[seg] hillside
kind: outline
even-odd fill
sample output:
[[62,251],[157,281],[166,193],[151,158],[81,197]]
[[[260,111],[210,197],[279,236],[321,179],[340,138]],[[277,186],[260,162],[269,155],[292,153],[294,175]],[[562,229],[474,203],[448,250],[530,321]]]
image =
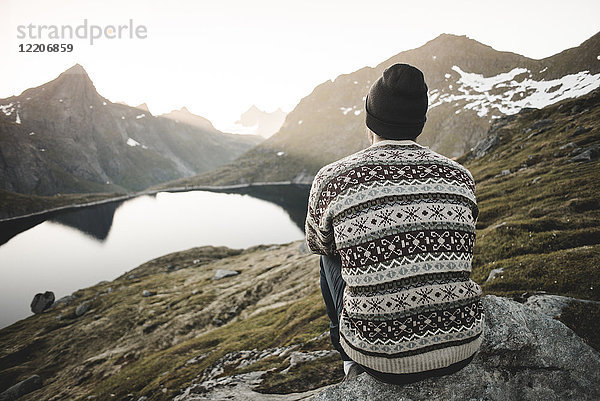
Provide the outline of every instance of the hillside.
[[[230,396],[250,389],[264,393],[302,392],[342,380],[343,373],[327,337],[328,325],[318,286],[318,256],[307,254],[301,242],[284,245],[260,246],[245,250],[205,247],[170,254],[143,264],[111,282],[104,282],[78,291],[40,315],[31,316],[0,330],[0,341],[4,346],[0,352],[0,392],[35,373],[43,377],[44,386],[22,400],[94,399],[157,400],[194,400],[227,388]],[[566,100],[541,110],[528,110],[497,120],[481,143],[461,160],[475,176],[480,211],[472,276],[487,294],[502,295],[528,304],[537,295],[548,293],[600,302],[600,198],[596,181],[600,174],[600,90],[573,100]],[[489,313],[498,331],[487,343],[502,342],[500,347],[487,346],[488,360],[472,366],[491,376],[484,383],[497,383],[498,399],[509,389],[514,398],[550,390],[571,389],[572,381],[546,362],[560,354],[572,369],[570,375],[584,375],[579,358],[583,353],[563,355],[562,341],[578,341],[569,329],[528,314],[523,306],[488,297]],[[598,351],[600,304],[570,300],[557,317]],[[220,280],[213,280],[218,269],[237,270],[240,274]],[[529,322],[557,329],[546,337]],[[78,318],[74,310],[83,303],[90,308]],[[599,354],[576,344],[590,358]],[[532,382],[522,375],[536,369]],[[155,292],[143,297],[144,290]]]
[[276,181],[310,182],[312,177],[321,166],[361,149],[367,144],[364,121],[364,97],[372,84],[389,65],[399,62],[412,64],[423,70],[429,90],[429,106],[428,120],[418,142],[450,157],[458,157],[469,151],[486,133],[494,120],[506,115],[513,115],[524,108],[541,108],[567,98],[583,95],[600,86],[600,32],[577,47],[541,60],[530,59],[513,53],[499,51],[466,37],[444,34],[416,49],[401,52],[373,68],[367,67],[320,84],[289,113],[279,132],[235,161],[214,171],[172,184],[205,185]]
[[210,122],[183,109],[164,117],[155,117],[148,111],[147,106],[131,107],[123,104],[110,102],[99,94],[83,67],[75,65],[48,83],[26,90],[20,95],[0,100],[0,190],[35,195],[52,195],[57,193],[124,192],[140,190],[155,184],[204,172],[231,161],[261,141],[260,137],[225,134],[215,129]]

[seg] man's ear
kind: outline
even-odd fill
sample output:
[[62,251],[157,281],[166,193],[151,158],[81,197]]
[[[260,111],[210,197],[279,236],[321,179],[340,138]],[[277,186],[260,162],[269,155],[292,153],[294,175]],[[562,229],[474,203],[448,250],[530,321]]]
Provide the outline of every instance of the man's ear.
[[368,139],[368,140],[371,146],[374,142],[374,138],[373,133],[367,126],[366,131]]

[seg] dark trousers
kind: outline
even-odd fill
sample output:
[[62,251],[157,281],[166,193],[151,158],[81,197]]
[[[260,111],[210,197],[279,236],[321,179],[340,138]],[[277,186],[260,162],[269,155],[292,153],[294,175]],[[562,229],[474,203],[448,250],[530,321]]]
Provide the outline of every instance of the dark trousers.
[[[341,258],[338,256],[321,256],[320,261],[320,285],[330,323],[330,335],[333,346],[341,355],[342,361],[351,361],[352,359],[345,353],[340,344],[339,321],[343,306],[343,294],[346,284],[341,275]],[[456,363],[444,368],[421,372],[406,374],[393,374],[378,372],[361,365],[368,374],[383,382],[394,384],[407,384],[423,380],[432,377],[442,376],[452,374],[468,365],[473,359],[474,355],[464,360]]]
[[343,306],[343,294],[346,284],[341,275],[341,260],[339,255],[337,256],[321,256],[320,261],[320,284],[322,293],[326,308],[327,314],[330,320],[330,336],[333,346],[341,355],[342,361],[350,361],[351,359],[345,352],[340,345],[339,320]]

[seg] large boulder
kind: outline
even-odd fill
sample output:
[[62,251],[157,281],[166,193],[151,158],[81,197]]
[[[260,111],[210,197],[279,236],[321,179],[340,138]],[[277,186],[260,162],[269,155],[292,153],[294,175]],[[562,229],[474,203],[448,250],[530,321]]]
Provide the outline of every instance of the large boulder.
[[28,378],[12,386],[0,394],[0,401],[11,401],[16,400],[24,395],[36,390],[42,387],[42,378],[38,375],[33,375]]
[[55,297],[53,291],[47,291],[44,293],[37,293],[34,297],[30,305],[31,311],[36,314],[40,314],[46,309],[47,309],[54,303]]
[[598,400],[600,396],[600,354],[590,347],[571,330],[560,322],[514,301],[493,296],[485,296],[483,300],[486,322],[484,341],[478,353],[471,364],[453,375],[431,379],[403,386],[395,386],[382,383],[365,374],[360,375],[357,379],[326,388],[314,400],[370,400],[400,400],[407,401],[428,400],[497,400],[501,401],[522,400]]

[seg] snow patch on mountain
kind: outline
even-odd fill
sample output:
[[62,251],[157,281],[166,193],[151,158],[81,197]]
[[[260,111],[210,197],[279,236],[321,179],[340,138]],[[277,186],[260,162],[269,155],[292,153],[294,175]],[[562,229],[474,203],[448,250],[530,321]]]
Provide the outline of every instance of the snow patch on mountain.
[[[451,69],[458,74],[456,93],[444,93],[440,94],[438,90],[429,91],[429,110],[444,103],[454,103],[458,107],[463,104],[462,108],[476,111],[479,117],[484,117],[494,111],[507,115],[516,114],[522,109],[528,107],[539,109],[562,100],[582,96],[600,87],[600,74],[591,74],[587,71],[566,75],[558,79],[537,81],[531,78],[531,72],[524,68],[515,68],[510,71],[486,78],[481,74],[466,72],[456,65]],[[449,85],[450,90],[454,87]]]
[[139,142],[131,138],[128,138],[127,142],[126,142],[128,146],[129,146],[133,147],[140,146],[144,149],[148,149],[148,147],[139,143]]

